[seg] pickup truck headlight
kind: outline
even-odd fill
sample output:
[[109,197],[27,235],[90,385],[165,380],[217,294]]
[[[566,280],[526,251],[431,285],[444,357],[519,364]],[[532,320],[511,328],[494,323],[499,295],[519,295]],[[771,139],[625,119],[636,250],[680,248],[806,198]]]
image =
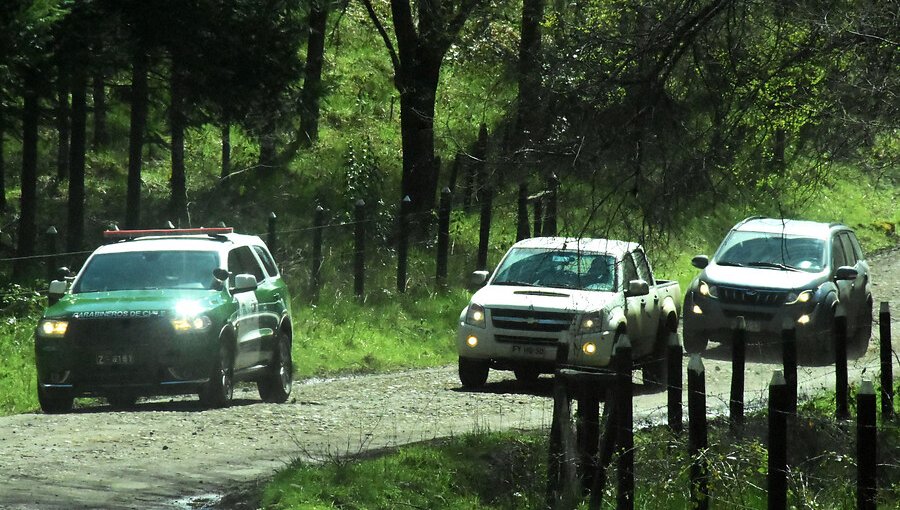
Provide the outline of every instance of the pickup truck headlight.
[[577,334],[582,335],[594,333],[601,331],[603,318],[601,312],[595,312],[582,315],[578,324]]
[[60,338],[64,336],[67,330],[68,325],[68,321],[48,319],[43,319],[38,326],[38,331],[41,336],[48,337],[53,337]]
[[813,296],[813,292],[810,290],[806,290],[801,292],[791,292],[787,294],[786,301],[787,305],[807,303],[811,300]]
[[485,311],[484,306],[472,303],[468,306],[465,321],[465,323],[474,327],[485,328]]
[[714,298],[718,298],[718,291],[717,286],[713,285],[709,285],[708,283],[701,280],[698,287],[699,292],[702,296]]

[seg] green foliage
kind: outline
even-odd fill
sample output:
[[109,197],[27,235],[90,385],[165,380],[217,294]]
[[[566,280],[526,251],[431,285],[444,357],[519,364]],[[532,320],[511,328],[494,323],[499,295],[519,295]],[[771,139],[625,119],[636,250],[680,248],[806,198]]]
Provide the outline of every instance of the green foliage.
[[36,324],[36,315],[8,315],[4,313],[0,317],[0,357],[3,361],[0,365],[0,415],[19,413],[35,409],[37,405],[36,384],[36,372],[34,360],[34,349],[33,336]]

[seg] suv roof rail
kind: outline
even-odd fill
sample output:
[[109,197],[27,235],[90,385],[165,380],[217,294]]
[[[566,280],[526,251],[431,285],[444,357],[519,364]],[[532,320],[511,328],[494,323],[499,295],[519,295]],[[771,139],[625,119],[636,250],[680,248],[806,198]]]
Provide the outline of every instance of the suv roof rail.
[[138,237],[152,236],[157,237],[200,235],[205,234],[214,239],[226,241],[225,235],[233,233],[233,227],[199,227],[201,228],[167,229],[115,230],[107,230],[103,232],[103,238],[111,240],[132,240]]
[[736,228],[752,220],[761,219],[765,218],[763,217],[765,216],[757,215],[752,215],[754,216],[749,216],[740,221],[735,227]]

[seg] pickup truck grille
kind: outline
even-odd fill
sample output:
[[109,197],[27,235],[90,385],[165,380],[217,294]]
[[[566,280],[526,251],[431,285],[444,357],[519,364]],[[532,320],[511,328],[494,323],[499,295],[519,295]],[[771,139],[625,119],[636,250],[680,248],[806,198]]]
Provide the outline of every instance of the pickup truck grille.
[[569,329],[574,319],[574,314],[563,312],[553,312],[515,309],[490,309],[492,323],[495,328],[525,331],[546,332],[559,332]]
[[503,335],[495,335],[495,340],[500,343],[513,343],[537,345],[555,345],[558,343],[558,339],[554,337],[549,338],[535,337],[527,337]]
[[786,293],[782,291],[775,291],[761,290],[746,288],[728,287],[718,286],[718,295],[720,300],[726,303],[749,305],[772,306],[779,306],[785,303],[786,297]]

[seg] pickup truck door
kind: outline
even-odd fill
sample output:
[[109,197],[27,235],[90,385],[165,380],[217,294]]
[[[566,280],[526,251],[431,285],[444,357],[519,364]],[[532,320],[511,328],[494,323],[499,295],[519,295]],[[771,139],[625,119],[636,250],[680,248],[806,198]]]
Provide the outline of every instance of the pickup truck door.
[[661,313],[661,297],[657,288],[649,263],[643,250],[637,249],[632,253],[636,266],[638,277],[648,283],[649,287],[649,294],[643,297],[642,305],[642,317],[641,317],[643,341],[642,346],[647,348],[646,352],[642,352],[642,354],[647,354],[651,353],[655,342]]
[[625,294],[625,309],[628,335],[632,345],[634,356],[641,356],[649,351],[646,345],[646,338],[647,336],[645,315],[647,306],[647,301],[650,296],[631,296],[627,295],[628,285],[630,281],[639,279],[635,264],[630,254],[626,254],[623,259],[622,264],[622,290]]

